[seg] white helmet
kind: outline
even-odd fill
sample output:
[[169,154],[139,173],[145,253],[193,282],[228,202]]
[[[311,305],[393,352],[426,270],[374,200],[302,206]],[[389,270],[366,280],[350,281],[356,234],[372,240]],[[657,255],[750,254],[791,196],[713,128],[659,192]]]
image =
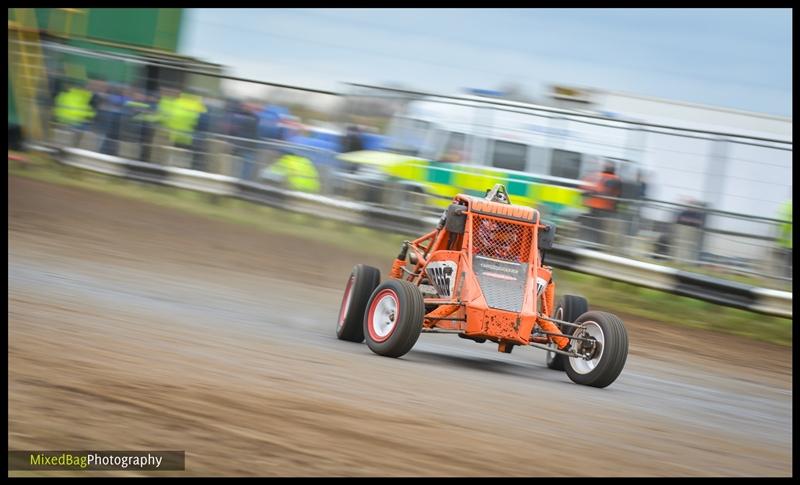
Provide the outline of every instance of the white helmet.
[[497,184],[490,190],[488,190],[485,199],[494,202],[498,202],[506,204],[510,204],[509,198],[505,188],[502,184]]

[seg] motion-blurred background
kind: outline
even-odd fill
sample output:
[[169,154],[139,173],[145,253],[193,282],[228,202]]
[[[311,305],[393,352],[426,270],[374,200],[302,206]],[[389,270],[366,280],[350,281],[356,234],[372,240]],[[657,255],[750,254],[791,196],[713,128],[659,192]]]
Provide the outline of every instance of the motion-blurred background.
[[[616,11],[504,10],[468,11],[308,10],[190,9],[9,9],[9,13],[9,134],[11,146],[77,147],[116,157],[228,175],[255,182],[411,211],[437,212],[456,192],[482,193],[496,181],[507,184],[514,202],[537,206],[560,226],[560,241],[578,247],[593,247],[633,258],[730,275],[767,287],[791,288],[791,159],[790,18],[784,10]],[[593,176],[609,167],[618,185],[606,186]]]

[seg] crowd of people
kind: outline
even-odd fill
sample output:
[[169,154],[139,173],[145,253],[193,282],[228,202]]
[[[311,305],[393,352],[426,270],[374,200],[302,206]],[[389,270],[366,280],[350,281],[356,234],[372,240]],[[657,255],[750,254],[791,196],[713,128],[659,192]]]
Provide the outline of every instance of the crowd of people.
[[285,117],[281,109],[267,105],[233,99],[221,100],[207,96],[196,90],[181,90],[165,87],[154,93],[130,86],[125,86],[100,80],[92,80],[87,82],[61,81],[53,91],[51,120],[70,129],[74,136],[72,144],[76,146],[81,143],[80,137],[88,132],[96,135],[90,149],[109,155],[119,155],[121,142],[132,142],[139,148],[134,157],[145,162],[160,162],[152,157],[152,146],[163,143],[192,152],[191,168],[205,170],[208,134],[228,135],[233,141],[234,155],[243,161],[238,175],[250,179],[255,175],[255,144],[258,139],[286,139],[293,135],[292,124],[281,122]]
[[[635,182],[628,184],[627,190],[613,163],[606,163],[600,171],[588,175],[583,181],[584,205],[588,210],[581,220],[581,238],[589,248],[618,252],[630,244],[630,239],[621,240],[622,233],[636,238],[641,231],[641,209],[645,205],[647,196],[647,185],[642,172],[638,172]],[[658,234],[650,251],[657,259],[673,259],[687,265],[703,261],[709,210],[708,204],[694,197],[686,196],[674,208],[674,216],[670,224],[659,224]],[[777,263],[780,267],[776,273],[786,278],[792,278],[792,201],[784,203],[776,216],[778,221],[774,249]]]
[[[230,153],[236,162],[230,174],[251,181],[261,178],[259,158],[264,148],[262,141],[287,141],[309,149],[292,151],[284,146],[272,149],[280,163],[273,168],[273,175],[296,172],[305,174],[332,165],[330,157],[322,154],[356,151],[376,147],[380,137],[367,128],[351,125],[343,135],[328,138],[314,137],[303,124],[284,107],[259,102],[215,98],[194,89],[180,90],[165,86],[156,92],[147,92],[140,88],[96,80],[77,82],[58,79],[51,88],[52,98],[43,102],[52,114],[50,119],[71,132],[70,146],[81,146],[107,155],[120,156],[123,141],[134,145],[134,153],[127,156],[144,162],[165,163],[152,153],[155,146],[169,146],[184,150],[190,154],[190,167],[197,170],[209,170],[209,141],[212,135],[224,135],[231,148]],[[316,167],[307,167],[310,158]]]

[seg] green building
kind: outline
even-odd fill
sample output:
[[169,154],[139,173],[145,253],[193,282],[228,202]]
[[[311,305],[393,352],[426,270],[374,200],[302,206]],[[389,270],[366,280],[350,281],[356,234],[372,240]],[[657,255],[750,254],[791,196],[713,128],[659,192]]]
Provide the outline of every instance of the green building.
[[[200,88],[211,94],[219,93],[220,79],[213,74],[222,74],[222,66],[178,54],[185,9],[170,8],[9,8],[9,104],[8,115],[9,125],[22,125],[26,135],[38,138],[42,130],[41,117],[33,100],[40,96],[42,84],[54,76],[81,81],[96,79],[136,86],[154,92],[166,85],[182,89],[188,86]],[[48,48],[55,45],[81,49],[73,52]],[[186,73],[182,69],[206,72],[209,76]],[[104,57],[92,56],[91,52],[109,54]],[[148,63],[131,62],[131,56]]]

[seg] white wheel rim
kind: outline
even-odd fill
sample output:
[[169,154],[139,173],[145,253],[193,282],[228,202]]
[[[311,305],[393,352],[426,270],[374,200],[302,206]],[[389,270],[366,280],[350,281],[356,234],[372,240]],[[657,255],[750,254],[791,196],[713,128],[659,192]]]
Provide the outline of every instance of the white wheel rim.
[[379,299],[371,316],[371,325],[375,334],[379,338],[385,337],[391,333],[396,325],[397,309],[397,301],[393,294],[386,294]]
[[587,374],[593,371],[597,366],[602,358],[604,351],[604,335],[600,326],[595,321],[587,321],[582,323],[580,327],[576,329],[574,336],[587,338],[590,337],[594,338],[600,346],[599,352],[590,361],[582,358],[569,357],[569,362],[572,369],[579,374]]

